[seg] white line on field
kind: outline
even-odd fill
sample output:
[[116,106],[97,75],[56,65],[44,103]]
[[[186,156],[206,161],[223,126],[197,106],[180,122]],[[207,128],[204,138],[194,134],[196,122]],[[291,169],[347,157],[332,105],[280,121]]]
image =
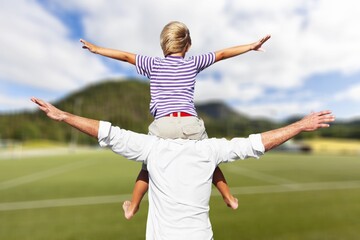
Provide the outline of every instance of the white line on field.
[[4,203],[0,203],[0,211],[18,210],[25,209],[31,209],[48,208],[57,207],[76,206],[87,205],[100,204],[115,203],[119,203],[131,198],[131,195],[127,194],[122,195],[100,196],[75,198],[57,199],[40,200],[32,201],[14,202]]
[[284,186],[284,187],[293,188],[297,188],[297,183],[288,179],[275,176],[248,169],[238,166],[234,166],[232,167],[227,169],[227,171],[249,177],[255,179],[261,180],[266,182]]
[[[330,190],[338,190],[351,189],[360,188],[360,181],[341,181],[337,182],[323,182],[301,183],[281,185],[268,185],[264,186],[246,187],[237,187],[231,188],[231,192],[235,195],[256,194],[276,193],[289,192],[313,191]],[[212,195],[220,195],[216,190]]]
[[[28,209],[34,209],[58,207],[90,205],[99,204],[120,203],[131,198],[131,194],[125,194],[121,195],[100,196],[88,197],[59,199],[40,200],[34,201],[12,202],[0,203],[0,211],[6,211]],[[292,188],[284,185],[270,185],[264,186],[242,187],[231,188],[231,192],[235,195],[254,194],[279,193],[288,192],[314,191],[327,190],[339,190],[360,188],[360,181],[342,181],[338,182],[323,182],[301,183],[296,183]],[[218,191],[213,191],[212,196],[219,196]],[[144,198],[145,201],[147,198]]]
[[85,167],[96,163],[96,161],[86,160],[82,161],[74,162],[71,163],[50,169],[32,174],[20,177],[6,181],[2,182],[0,182],[0,190],[8,189],[14,187],[24,184],[25,184],[39,180],[50,177],[67,172],[73,170]]

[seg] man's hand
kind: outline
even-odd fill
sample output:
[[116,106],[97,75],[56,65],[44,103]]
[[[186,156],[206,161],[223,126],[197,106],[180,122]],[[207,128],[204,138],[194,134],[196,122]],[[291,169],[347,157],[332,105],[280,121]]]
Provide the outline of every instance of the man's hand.
[[32,96],[31,101],[37,104],[40,110],[41,110],[46,113],[48,117],[54,120],[59,121],[64,121],[64,120],[66,117],[66,113],[58,109],[51,104],[40,99],[33,97]]
[[83,43],[82,49],[83,47],[83,49],[87,49],[91,52],[96,54],[97,52],[98,54],[98,46],[95,45],[82,39],[80,39],[80,42]]
[[312,113],[304,117],[304,118],[297,122],[297,124],[299,124],[301,131],[309,132],[310,131],[314,131],[320,128],[326,128],[330,126],[329,123],[335,121],[335,119],[334,115],[331,115],[331,111],[327,110],[326,111],[322,111],[314,113]]
[[264,53],[265,49],[261,48],[264,43],[269,39],[270,39],[271,35],[267,35],[258,41],[252,44],[251,49],[251,50],[258,51],[263,51]]
[[32,96],[31,101],[38,105],[39,109],[46,113],[49,118],[57,121],[61,121],[87,134],[92,137],[97,138],[98,134],[98,131],[100,122],[97,120],[86,118],[79,116],[74,115],[70,113],[63,111],[55,107],[51,104],[40,99],[33,97]]
[[294,123],[284,127],[278,129],[272,130],[262,133],[262,141],[266,152],[276,147],[297,135],[302,132],[314,131],[321,128],[325,128],[330,126],[329,123],[335,121],[335,116],[331,115],[331,111],[325,110],[327,111],[322,111],[310,114],[306,116],[302,119]]

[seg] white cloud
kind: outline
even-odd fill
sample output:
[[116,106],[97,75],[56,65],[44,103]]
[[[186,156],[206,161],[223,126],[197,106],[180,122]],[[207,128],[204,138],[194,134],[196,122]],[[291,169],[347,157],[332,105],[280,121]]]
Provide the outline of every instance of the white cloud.
[[251,101],[263,96],[264,92],[264,88],[260,86],[251,85],[243,84],[239,84],[235,82],[230,80],[226,81],[209,80],[205,81],[201,80],[197,82],[195,90],[195,102],[200,103],[210,101],[225,101],[234,100],[238,101],[247,102]]
[[360,17],[354,9],[358,9],[360,5],[359,1],[349,1],[341,2],[334,0],[327,1],[323,0],[317,2],[314,8],[308,10],[308,25],[304,32],[304,38],[302,38],[302,48],[308,53],[312,55],[307,57],[304,65],[310,73],[315,72],[338,71],[342,73],[349,74],[359,71],[360,67],[355,58],[360,49],[358,43],[360,40],[360,35],[357,30],[357,23],[360,19]]
[[33,109],[35,108],[34,104],[30,101],[30,97],[17,97],[15,98],[12,96],[1,94],[0,95],[0,105],[2,106],[2,110],[5,111],[10,112],[15,111],[19,111],[27,109]]
[[[190,29],[193,42],[189,55],[212,51],[240,44],[250,43],[269,33],[273,36],[264,46],[266,53],[253,52],[217,63],[199,75],[199,80],[196,87],[196,98],[197,102],[212,99],[235,100],[247,103],[264,96],[267,88],[285,92],[289,90],[293,92],[313,75],[334,72],[350,75],[360,71],[358,59],[360,35],[357,30],[360,17],[354,9],[360,8],[360,2],[353,0],[340,1],[335,0],[273,1],[244,1],[228,0],[224,1],[192,0],[156,0],[152,1],[142,0],[134,1],[130,0],[116,1],[94,0],[54,0],[46,3],[54,10],[61,8],[65,11],[81,14],[82,31],[85,39],[100,45],[141,54],[162,56],[159,44],[159,35],[163,25],[172,20],[184,21]],[[0,79],[51,90],[67,91],[81,87],[90,82],[117,74],[104,65],[100,57],[81,50],[80,45],[69,38],[70,31],[61,21],[34,1],[10,1],[0,9],[0,26],[4,33],[0,40],[1,46],[9,51],[0,51]],[[130,64],[118,63],[125,69],[135,69]],[[217,83],[213,78],[214,74],[222,76]],[[13,20],[11,24],[6,24],[8,18]],[[292,114],[292,107],[288,107],[289,113]],[[352,97],[352,101],[358,98]]]
[[[347,89],[344,91],[337,94],[334,98],[337,101],[351,101],[360,103],[360,84],[357,84],[357,85],[350,87],[352,88]],[[359,111],[359,109],[356,110]]]
[[292,101],[277,103],[253,104],[240,104],[235,106],[235,110],[241,113],[246,114],[252,117],[263,117],[271,119],[282,120],[289,116],[296,115],[303,116],[308,114],[311,112],[316,112],[325,109],[321,109],[324,107],[322,102],[315,101],[301,102],[292,102]]
[[41,89],[47,89],[53,91],[66,91],[73,90],[90,82],[101,78],[110,74],[108,70],[99,59],[94,56],[83,54],[80,43],[75,42],[69,38],[69,30],[56,18],[44,9],[37,3],[33,1],[18,1],[6,2],[0,9],[0,27],[2,30],[2,36],[0,39],[0,44],[3,49],[0,54],[0,76],[2,80],[18,84],[26,85]]

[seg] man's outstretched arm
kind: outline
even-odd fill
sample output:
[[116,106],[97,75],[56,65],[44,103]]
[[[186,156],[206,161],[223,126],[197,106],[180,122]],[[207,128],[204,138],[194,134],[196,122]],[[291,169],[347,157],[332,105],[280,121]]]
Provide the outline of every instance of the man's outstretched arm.
[[100,121],[91,119],[85,118],[71,114],[67,112],[62,111],[51,104],[44,101],[40,99],[34,97],[30,99],[32,100],[31,101],[37,104],[41,110],[45,112],[49,118],[50,118],[57,121],[64,122],[77,129],[95,138],[99,137],[98,136],[99,122]]
[[[302,119],[294,123],[284,127],[277,129],[268,131],[261,134],[261,140],[266,152],[278,146],[302,132],[314,131],[320,128],[324,128],[329,127],[329,123],[335,121],[335,117],[331,115],[331,111],[319,111],[321,112],[312,113],[306,116]],[[77,129],[95,138],[99,137],[98,136],[99,126],[100,122],[96,120],[85,118],[68,113],[56,108],[51,104],[34,97],[30,100],[38,105],[40,109],[46,113],[48,117],[54,120],[64,122]]]
[[262,133],[261,136],[262,142],[265,148],[265,151],[268,151],[278,146],[297,135],[302,132],[307,132],[314,131],[320,128],[325,128],[329,127],[329,123],[335,121],[335,116],[331,115],[331,111],[319,111],[321,112],[312,113],[306,116],[302,119],[294,123],[284,127],[266,132]]

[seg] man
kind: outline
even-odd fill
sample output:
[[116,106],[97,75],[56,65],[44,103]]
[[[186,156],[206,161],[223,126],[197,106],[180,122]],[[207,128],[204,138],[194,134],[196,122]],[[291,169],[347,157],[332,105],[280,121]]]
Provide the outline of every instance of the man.
[[211,192],[212,176],[214,170],[218,164],[251,157],[258,158],[267,151],[281,144],[300,133],[307,131],[314,131],[320,128],[330,127],[328,123],[336,120],[329,110],[313,113],[294,123],[284,127],[259,134],[252,134],[248,138],[218,139],[192,140],[178,139],[174,140],[168,139],[163,139],[153,136],[136,133],[115,127],[110,123],[81,117],[63,111],[46,102],[36,98],[31,99],[51,119],[64,122],[77,129],[89,135],[98,139],[100,146],[105,147],[110,147],[114,152],[132,160],[141,161],[147,164],[149,175],[149,209],[147,222],[146,239],[166,240],[179,239],[209,240],[214,238],[209,217],[209,201]]

